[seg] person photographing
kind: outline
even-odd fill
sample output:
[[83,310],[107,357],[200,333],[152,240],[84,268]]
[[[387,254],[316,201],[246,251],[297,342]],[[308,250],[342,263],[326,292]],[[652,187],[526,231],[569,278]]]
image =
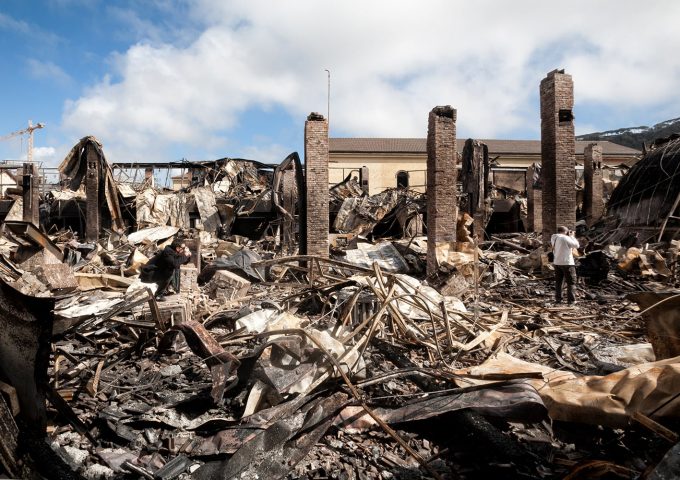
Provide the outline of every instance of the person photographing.
[[552,235],[551,242],[554,257],[555,279],[556,283],[555,300],[559,304],[562,300],[562,295],[563,285],[566,281],[567,289],[567,302],[572,305],[575,301],[574,286],[576,282],[576,271],[574,258],[571,249],[579,247],[579,242],[574,236],[574,232],[563,226],[558,227],[557,233]]

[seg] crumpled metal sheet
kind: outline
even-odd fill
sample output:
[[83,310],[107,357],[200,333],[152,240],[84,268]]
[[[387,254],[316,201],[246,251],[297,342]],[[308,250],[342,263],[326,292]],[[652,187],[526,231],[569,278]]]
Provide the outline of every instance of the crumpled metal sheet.
[[409,265],[395,247],[389,242],[384,242],[377,244],[359,243],[356,249],[345,250],[345,255],[344,260],[354,265],[366,268],[372,268],[373,262],[377,263],[382,270],[387,272],[404,273],[409,271]]
[[145,242],[151,242],[168,239],[174,235],[179,231],[179,228],[172,226],[157,226],[143,229],[129,234],[127,237],[128,242],[134,245]]
[[637,303],[644,312],[643,317],[646,323],[648,337],[652,345],[656,359],[660,360],[680,356],[680,294],[676,292],[636,292],[627,296],[627,298]]
[[387,190],[371,197],[350,197],[344,199],[338,212],[334,223],[334,227],[338,232],[345,233],[354,233],[360,235],[365,235],[372,231],[376,224],[389,212],[395,208],[399,201],[400,197],[399,191],[394,190]]
[[[448,393],[441,395],[430,395],[415,400],[402,407],[396,408],[376,408],[372,411],[386,423],[394,424],[424,420],[442,415],[448,412],[469,409],[481,414],[503,418],[509,421],[531,422],[546,419],[547,410],[540,396],[534,387],[522,380],[499,382],[493,385],[469,388],[464,391]],[[375,427],[378,423],[359,406],[348,406],[340,412],[334,421],[334,425],[343,429],[356,432]]]
[[310,450],[329,428],[336,413],[346,402],[347,398],[345,394],[338,392],[326,398],[316,399],[305,406],[305,409],[276,422],[247,442],[226,461],[207,463],[194,472],[193,477],[198,480],[211,480],[241,478],[265,478],[271,480],[283,478]]
[[138,225],[151,225],[162,226],[167,225],[170,215],[170,202],[173,195],[167,195],[159,194],[152,189],[147,189],[136,196],[136,220]]
[[201,220],[203,230],[210,232],[216,232],[221,225],[221,222],[216,204],[215,193],[210,188],[204,187],[200,187],[193,190],[194,197]]
[[165,226],[169,224],[174,227],[183,228],[189,228],[189,217],[187,201],[187,194],[182,192],[178,192],[171,194],[161,194],[152,189],[146,189],[136,197],[136,220],[139,225]]
[[54,317],[53,318],[54,299],[30,297],[15,290],[0,279],[0,370],[16,390],[21,408],[21,415],[36,432],[44,432],[46,428],[46,414],[45,403],[48,378],[47,373],[51,344],[51,339]]
[[246,248],[244,248],[227,257],[221,257],[216,259],[213,263],[217,269],[233,269],[242,271],[250,277],[257,280],[263,281],[265,278],[265,269],[262,267],[253,266],[253,264],[262,260],[262,258],[256,253]]
[[680,397],[676,396],[680,388],[680,357],[637,365],[604,376],[592,375],[578,376],[574,373],[520,360],[507,354],[501,352],[479,365],[460,372],[476,376],[500,373],[504,374],[532,373],[541,372],[544,378],[526,380],[537,389],[549,411],[550,417],[555,420],[622,427],[628,424],[633,413],[638,412],[655,419],[680,417]]
[[495,385],[463,392],[430,397],[415,401],[403,407],[395,409],[376,409],[375,413],[387,423],[393,424],[426,419],[451,411],[466,409],[471,409],[481,414],[504,418],[509,421],[522,421],[527,422],[538,421],[546,417],[547,410],[540,396],[534,387],[523,380],[505,382],[501,385]]

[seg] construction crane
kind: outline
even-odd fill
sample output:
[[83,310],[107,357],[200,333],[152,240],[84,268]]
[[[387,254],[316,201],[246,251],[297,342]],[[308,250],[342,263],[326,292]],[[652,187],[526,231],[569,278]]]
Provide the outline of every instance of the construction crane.
[[17,136],[22,136],[28,134],[27,161],[32,163],[33,159],[33,132],[38,129],[41,129],[45,127],[45,123],[38,123],[35,125],[33,125],[31,119],[28,122],[28,128],[21,130],[13,132],[7,135],[0,138],[0,140],[5,140]]

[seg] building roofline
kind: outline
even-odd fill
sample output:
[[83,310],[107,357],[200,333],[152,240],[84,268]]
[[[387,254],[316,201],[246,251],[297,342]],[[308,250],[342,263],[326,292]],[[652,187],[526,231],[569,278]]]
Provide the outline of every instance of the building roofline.
[[[334,153],[389,153],[412,154],[426,154],[426,138],[383,138],[361,137],[330,137],[329,142],[329,152]],[[492,139],[479,139],[479,141],[486,144],[489,148],[489,155],[502,155],[541,154],[541,140],[514,140]],[[642,155],[641,151],[607,141],[597,141],[575,140],[576,155],[582,155],[584,149],[588,144],[597,143],[603,147],[603,155],[632,157]],[[462,152],[464,141],[457,141],[457,151]]]

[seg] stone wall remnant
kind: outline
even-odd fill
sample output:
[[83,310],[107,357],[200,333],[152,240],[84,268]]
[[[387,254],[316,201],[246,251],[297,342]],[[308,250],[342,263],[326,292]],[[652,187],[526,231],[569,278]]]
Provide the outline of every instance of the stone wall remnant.
[[587,226],[589,227],[599,220],[604,211],[603,192],[602,152],[602,147],[596,143],[591,143],[584,150],[584,186],[583,209]]

